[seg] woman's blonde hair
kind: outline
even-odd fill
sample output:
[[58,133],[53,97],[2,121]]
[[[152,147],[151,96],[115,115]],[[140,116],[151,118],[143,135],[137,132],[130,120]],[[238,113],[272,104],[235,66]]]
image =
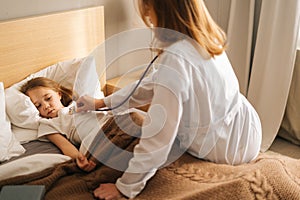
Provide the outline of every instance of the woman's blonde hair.
[[43,87],[48,88],[56,92],[59,92],[62,96],[61,101],[64,106],[68,106],[71,103],[72,99],[73,92],[69,89],[50,79],[43,77],[38,77],[30,80],[23,85],[22,86],[20,90],[23,93],[27,95],[28,95],[28,91],[38,87]]
[[[140,12],[142,18],[145,24],[150,27],[151,24],[147,18],[147,10],[152,7],[157,17],[157,28],[163,28],[173,30],[181,33],[188,36],[196,41],[209,55],[213,57],[220,54],[225,50],[226,46],[226,35],[224,32],[216,23],[212,18],[207,9],[203,0],[138,0],[138,8]],[[161,42],[166,43],[170,43],[175,41],[173,40],[178,40],[178,37],[169,37],[169,34],[159,34],[155,33],[155,37]]]

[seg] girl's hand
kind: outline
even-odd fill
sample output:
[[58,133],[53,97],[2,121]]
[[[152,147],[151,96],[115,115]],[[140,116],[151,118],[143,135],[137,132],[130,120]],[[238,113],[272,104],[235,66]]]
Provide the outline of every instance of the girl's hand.
[[80,97],[76,100],[76,103],[77,107],[76,112],[84,112],[97,109],[105,106],[104,103],[105,102],[101,99],[96,99],[92,97],[85,95]]
[[116,200],[122,197],[122,195],[119,191],[115,185],[116,184],[109,183],[105,183],[107,184],[100,184],[100,186],[96,189],[94,191],[94,196],[101,199],[110,200]]
[[93,170],[96,166],[96,163],[91,160],[87,160],[87,159],[80,151],[76,159],[76,162],[79,168],[87,172],[89,172]]

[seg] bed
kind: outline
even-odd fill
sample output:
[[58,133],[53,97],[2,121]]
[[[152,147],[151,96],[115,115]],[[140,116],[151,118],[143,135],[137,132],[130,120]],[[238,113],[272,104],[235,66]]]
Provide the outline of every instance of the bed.
[[[80,65],[87,62],[92,54],[94,61],[94,65],[97,72],[100,95],[106,95],[104,16],[104,10],[102,6],[88,8],[8,21],[0,22],[0,83],[0,112],[1,116],[0,137],[1,154],[0,177],[0,188],[9,185],[44,185],[46,189],[45,199],[94,199],[92,192],[101,182],[113,182],[122,175],[122,171],[113,169],[104,165],[99,165],[96,170],[86,173],[80,170],[72,159],[63,155],[53,144],[36,140],[34,124],[26,123],[28,119],[18,115],[23,112],[14,110],[20,100],[14,96],[17,86],[29,77],[36,76],[45,76],[54,77],[62,81],[71,80]],[[149,182],[140,195],[136,199],[283,199],[300,199],[300,162],[295,159],[272,152],[261,153],[257,159],[249,163],[237,166],[221,165],[197,159],[184,153],[175,161],[163,168],[159,169],[157,173]],[[59,70],[65,71],[70,77],[60,76]],[[36,117],[36,112],[31,115]]]

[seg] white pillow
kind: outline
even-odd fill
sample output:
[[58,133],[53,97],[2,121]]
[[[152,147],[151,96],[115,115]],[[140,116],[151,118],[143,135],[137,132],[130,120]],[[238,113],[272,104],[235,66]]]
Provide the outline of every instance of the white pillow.
[[0,128],[1,126],[0,133],[0,162],[10,159],[11,157],[18,156],[25,152],[25,150],[16,139],[13,134],[11,130],[11,125],[6,114],[5,104],[5,100],[4,87],[2,82],[0,82]]
[[[98,78],[95,61],[93,57],[85,57],[87,58],[74,59],[57,63],[29,76],[23,80],[6,89],[5,91],[6,97],[6,104],[7,114],[13,126],[13,130],[14,129],[19,131],[16,131],[16,136],[20,142],[25,142],[37,139],[37,128],[38,130],[40,116],[38,111],[30,100],[30,98],[19,91],[21,86],[31,79],[37,77],[46,77],[53,80],[70,89],[73,89],[74,83],[75,81],[77,85],[83,86],[79,92],[76,92],[80,95],[85,91],[90,91],[87,94],[96,98],[101,98],[104,96],[101,90],[100,82]],[[24,135],[19,129],[20,128],[25,129]],[[88,76],[81,72],[85,71],[89,72]],[[82,73],[87,78],[80,78]],[[95,80],[97,81],[90,82],[90,80]]]

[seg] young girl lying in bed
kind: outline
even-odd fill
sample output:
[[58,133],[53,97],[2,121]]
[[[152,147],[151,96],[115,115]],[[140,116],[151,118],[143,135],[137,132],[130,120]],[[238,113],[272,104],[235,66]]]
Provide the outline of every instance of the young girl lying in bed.
[[[77,163],[80,168],[86,171],[88,171],[94,168],[96,164],[93,160],[87,160],[85,156],[78,151],[77,146],[79,146],[84,136],[81,133],[80,137],[77,130],[75,127],[74,116],[69,114],[69,106],[71,106],[73,91],[62,86],[53,80],[43,77],[39,77],[30,80],[21,87],[21,92],[29,96],[31,100],[39,112],[41,117],[38,133],[38,138],[46,138],[57,146],[64,154],[73,158],[77,158]],[[91,118],[95,118],[95,115],[86,114],[78,116],[76,123],[78,124],[80,120],[82,123],[95,122],[95,119],[91,121]],[[92,131],[98,131],[97,127],[94,123],[91,127],[85,123],[84,128],[84,132],[89,133]],[[98,117],[100,123],[103,115],[99,114]],[[83,118],[79,119],[80,116]]]

